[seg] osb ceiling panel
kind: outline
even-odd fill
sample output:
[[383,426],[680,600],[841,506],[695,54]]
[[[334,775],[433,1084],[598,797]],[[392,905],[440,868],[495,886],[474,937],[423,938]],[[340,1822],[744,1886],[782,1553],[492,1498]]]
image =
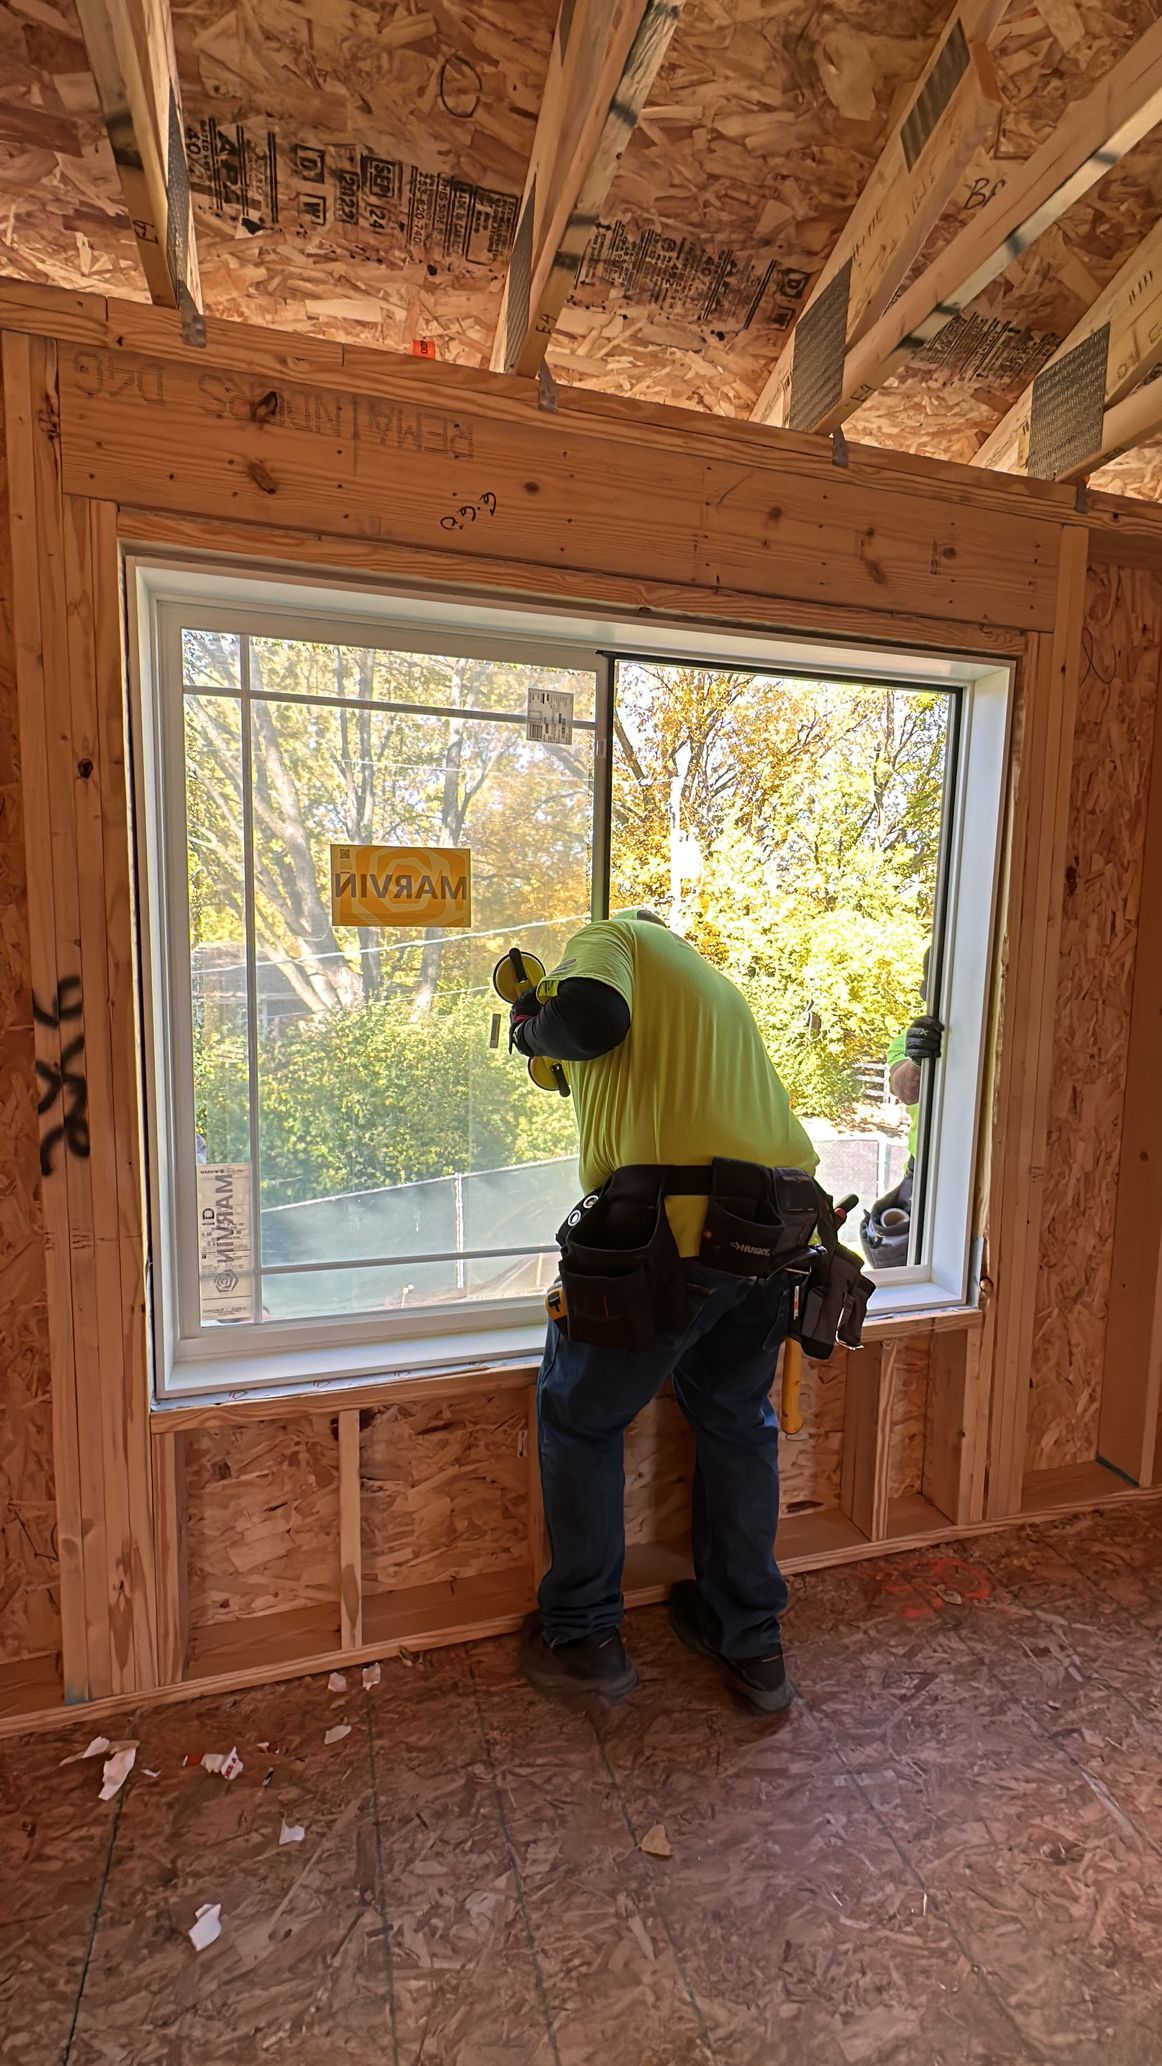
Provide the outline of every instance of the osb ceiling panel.
[[147,298],[72,0],[0,0],[0,269],[9,275],[139,299]]
[[[423,337],[448,359],[486,364],[553,32],[557,0],[173,0],[206,304],[216,314],[403,350]],[[687,0],[665,64],[617,176],[550,355],[558,379],[726,413],[746,414],[947,18],[946,0]],[[1162,137],[1144,143],[847,426],[853,439],[966,459],[1156,217],[1162,188]],[[71,0],[0,0],[0,237],[7,272],[142,299],[145,295]],[[926,260],[1158,16],[1162,0],[1015,0],[993,47],[1005,103],[995,140],[965,167],[961,189],[928,244]],[[1119,483],[1157,482],[1157,462],[1120,461]]]

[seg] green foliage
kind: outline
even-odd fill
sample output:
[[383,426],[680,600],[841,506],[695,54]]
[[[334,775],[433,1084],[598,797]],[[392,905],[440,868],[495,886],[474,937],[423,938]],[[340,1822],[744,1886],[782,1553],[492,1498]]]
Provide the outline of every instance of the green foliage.
[[[940,695],[850,683],[806,682],[742,672],[645,665],[624,670],[614,794],[615,899],[654,902],[747,996],[793,1104],[802,1115],[843,1121],[856,1101],[858,1065],[882,1059],[891,1038],[917,1009],[924,953],[931,939],[948,705]],[[673,882],[671,838],[676,823],[681,842],[678,886]]]
[[[570,1102],[533,1088],[520,1057],[489,1049],[490,1007],[480,995],[445,1001],[438,997],[431,1012],[413,1019],[390,997],[297,1020],[264,1047],[260,1060],[263,1196],[265,1206],[561,1156],[575,1152],[575,1133]],[[210,1160],[229,1159],[229,1143],[246,1141],[245,1045],[237,1035],[218,1035],[195,1042],[197,1109]]]

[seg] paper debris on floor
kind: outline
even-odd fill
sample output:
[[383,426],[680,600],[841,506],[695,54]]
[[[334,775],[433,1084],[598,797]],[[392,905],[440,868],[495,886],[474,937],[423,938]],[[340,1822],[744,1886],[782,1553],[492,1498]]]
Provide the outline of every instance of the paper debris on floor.
[[160,1769],[144,1768],[144,1775],[154,1780],[161,1776]]
[[203,1904],[196,1912],[196,1921],[187,1933],[196,1951],[200,1952],[215,1942],[221,1936],[221,1903],[217,1904]]
[[647,1855],[663,1859],[671,1858],[673,1853],[663,1825],[659,1823],[652,1826],[640,1840],[639,1849]]
[[281,1846],[304,1841],[306,1832],[304,1826],[290,1823],[284,1819],[280,1831],[279,1844]]
[[340,1671],[332,1671],[327,1681],[328,1689],[333,1692],[343,1692],[347,1690],[347,1680],[345,1674]]
[[104,1802],[113,1799],[119,1791],[135,1762],[137,1746],[134,1742],[111,1747],[111,1753],[106,1759],[103,1769],[103,1784],[98,1798]]
[[72,1755],[60,1761],[62,1767],[86,1760],[95,1756],[107,1754],[111,1747],[110,1740],[103,1736],[97,1736],[91,1740],[87,1748]]
[[362,1672],[362,1683],[364,1690],[371,1690],[379,1684],[381,1679],[381,1666],[379,1661],[365,1667]]
[[326,1731],[324,1738],[324,1743],[329,1746],[339,1741],[351,1733],[351,1724],[342,1723],[333,1726]]
[[205,1753],[200,1761],[203,1768],[229,1781],[236,1779],[245,1767],[235,1746],[227,1753]]

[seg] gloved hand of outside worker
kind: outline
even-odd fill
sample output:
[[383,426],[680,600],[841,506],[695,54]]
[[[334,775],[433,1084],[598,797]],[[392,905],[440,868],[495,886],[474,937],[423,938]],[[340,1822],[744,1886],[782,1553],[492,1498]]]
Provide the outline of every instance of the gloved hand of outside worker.
[[942,1049],[943,1025],[939,1019],[931,1015],[921,1015],[914,1020],[907,1029],[905,1037],[905,1052],[907,1059],[917,1063],[939,1059]]
[[536,990],[531,988],[521,994],[511,1007],[510,1016],[509,1052],[516,1050],[527,1058],[531,1052],[525,1041],[525,1030],[536,1017],[541,1007]]

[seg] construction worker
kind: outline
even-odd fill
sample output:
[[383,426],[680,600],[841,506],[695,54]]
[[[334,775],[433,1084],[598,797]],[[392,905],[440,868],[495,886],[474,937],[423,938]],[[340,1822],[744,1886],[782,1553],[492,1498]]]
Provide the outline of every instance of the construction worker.
[[[688,1647],[716,1658],[730,1687],[761,1713],[777,1712],[791,1699],[778,1627],[788,1592],[772,1553],[778,1518],[777,1421],[770,1397],[777,1354],[792,1315],[787,1272],[760,1277],[708,1267],[698,1259],[709,1206],[703,1192],[666,1194],[664,1239],[680,1277],[671,1288],[681,1324],[653,1347],[618,1347],[577,1339],[551,1321],[538,1384],[539,1455],[551,1562],[521,1648],[525,1677],[543,1694],[568,1697],[591,1692],[617,1702],[638,1684],[620,1635],[624,1549],[623,1432],[669,1377],[696,1438],[693,1526],[695,1580],[675,1587],[670,1612],[675,1630]],[[769,1186],[769,1170],[814,1171],[817,1156],[766,1053],[751,1011],[735,986],[647,911],[589,924],[570,941],[559,967],[511,1006],[510,1041],[522,1054],[563,1062],[574,1099],[587,1208],[618,1171],[636,1178],[676,1166],[676,1181],[696,1182],[719,1157]]]
[[[942,1021],[926,1009],[890,1040],[886,1056],[889,1091],[908,1111],[907,1163],[899,1183],[875,1203],[863,1217],[860,1228],[861,1246],[869,1262],[878,1269],[906,1266],[912,1254],[911,1225],[923,1063],[936,1061],[941,1057],[944,1029]],[[924,950],[921,987],[926,999],[929,975],[930,950]]]

